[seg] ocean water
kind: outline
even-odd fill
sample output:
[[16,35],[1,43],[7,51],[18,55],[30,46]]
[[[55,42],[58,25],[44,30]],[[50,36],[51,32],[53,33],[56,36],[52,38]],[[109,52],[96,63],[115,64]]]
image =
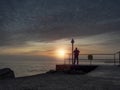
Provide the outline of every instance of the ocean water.
[[9,68],[13,70],[15,74],[16,77],[20,77],[33,75],[40,74],[44,73],[50,70],[55,70],[56,64],[63,64],[63,61],[61,60],[62,61],[58,60],[4,60],[0,61],[0,69],[5,68]]
[[[50,70],[55,70],[56,64],[69,64],[69,60],[65,61],[67,60],[64,61],[63,59],[58,59],[60,60],[55,59],[43,58],[44,59],[37,58],[37,59],[33,57],[33,58],[31,57],[27,58],[13,57],[15,56],[11,57],[12,56],[6,57],[6,56],[4,57],[0,57],[0,69],[5,68],[9,68],[13,70],[15,74],[16,77],[30,76],[32,75],[41,74],[46,72]],[[99,60],[97,61],[92,61],[91,64],[102,65],[114,65],[113,59],[112,61],[110,60],[105,60],[103,61]],[[78,62],[80,63],[78,64],[82,64],[82,65],[86,64],[90,64],[90,61],[88,60],[82,60]]]

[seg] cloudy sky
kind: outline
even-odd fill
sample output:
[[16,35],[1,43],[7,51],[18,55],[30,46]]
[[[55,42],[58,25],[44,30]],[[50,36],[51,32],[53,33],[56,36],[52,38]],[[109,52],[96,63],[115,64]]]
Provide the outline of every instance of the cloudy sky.
[[112,53],[116,52],[120,50],[119,45],[120,47],[120,36],[119,38],[120,32],[120,0],[0,0],[0,54],[3,55],[41,55],[39,56],[44,55],[48,56],[53,54],[56,49],[63,48],[69,52],[70,52],[71,45],[70,41],[73,37],[75,40],[75,47],[77,47],[80,49],[81,53]]

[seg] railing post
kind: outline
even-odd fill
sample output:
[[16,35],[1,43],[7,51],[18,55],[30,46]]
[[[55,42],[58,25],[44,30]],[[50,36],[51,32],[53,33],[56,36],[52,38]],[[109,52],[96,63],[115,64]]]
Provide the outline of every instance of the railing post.
[[120,64],[120,51],[118,52],[119,56],[119,66]]
[[71,58],[71,54],[69,54],[68,58],[69,56],[69,64],[71,64],[71,60],[70,62]]
[[63,58],[64,60],[64,64],[66,64],[65,59],[65,54]]
[[114,54],[114,65],[116,65],[116,54]]

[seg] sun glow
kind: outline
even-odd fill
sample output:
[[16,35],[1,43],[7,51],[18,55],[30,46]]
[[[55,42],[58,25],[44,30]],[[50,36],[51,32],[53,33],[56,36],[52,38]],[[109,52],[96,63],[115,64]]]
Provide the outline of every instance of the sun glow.
[[56,53],[58,58],[64,58],[66,51],[63,49],[58,49]]

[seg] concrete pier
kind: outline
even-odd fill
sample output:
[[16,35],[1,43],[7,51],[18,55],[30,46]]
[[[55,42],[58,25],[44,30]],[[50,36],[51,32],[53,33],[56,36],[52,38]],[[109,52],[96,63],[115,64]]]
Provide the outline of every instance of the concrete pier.
[[96,65],[74,65],[66,64],[62,64],[60,65],[56,65],[56,71],[60,71],[73,70],[78,71],[89,72],[93,70],[98,66]]

